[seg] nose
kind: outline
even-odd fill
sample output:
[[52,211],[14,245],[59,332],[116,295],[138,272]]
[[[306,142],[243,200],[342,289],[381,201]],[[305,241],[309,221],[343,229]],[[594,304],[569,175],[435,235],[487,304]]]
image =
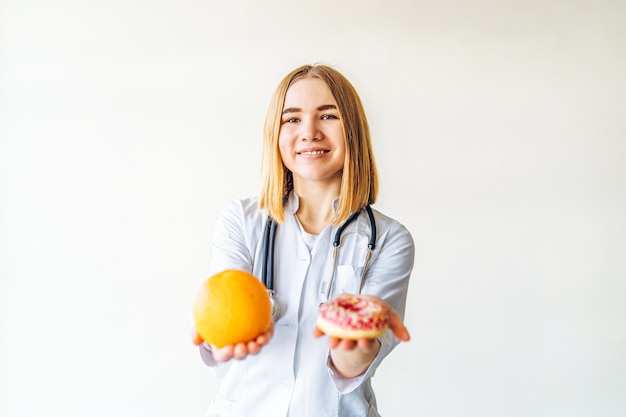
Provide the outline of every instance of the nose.
[[307,118],[302,120],[301,125],[301,130],[300,139],[304,141],[316,141],[323,140],[324,136],[316,119],[312,118]]

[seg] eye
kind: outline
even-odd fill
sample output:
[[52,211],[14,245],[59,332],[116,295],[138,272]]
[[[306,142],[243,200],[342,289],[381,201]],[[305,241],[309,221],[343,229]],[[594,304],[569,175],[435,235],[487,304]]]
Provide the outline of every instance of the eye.
[[322,121],[323,120],[331,120],[338,119],[338,117],[336,115],[332,114],[325,114],[321,116]]
[[293,118],[288,118],[283,120],[282,123],[296,123],[300,121],[300,119],[295,117],[291,117]]

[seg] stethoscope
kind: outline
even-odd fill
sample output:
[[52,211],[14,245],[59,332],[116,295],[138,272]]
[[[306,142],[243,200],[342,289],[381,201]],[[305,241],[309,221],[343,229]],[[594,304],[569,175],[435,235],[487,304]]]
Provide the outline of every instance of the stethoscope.
[[[280,314],[280,305],[275,297],[274,278],[274,251],[277,222],[269,216],[268,217],[263,233],[261,253],[263,257],[263,261],[261,273],[261,280],[267,289],[270,298],[272,315],[273,320],[276,321]],[[333,266],[330,280],[327,287],[326,298],[328,301],[332,288],[336,272],[339,250],[341,243],[341,236],[346,227],[356,219],[362,210],[358,210],[351,215],[342,226],[340,226],[335,235],[333,243]],[[371,228],[371,232],[364,264],[361,272],[358,293],[360,294],[362,289],[366,268],[370,259],[376,243],[376,224],[372,210],[368,204],[365,208],[369,218]]]

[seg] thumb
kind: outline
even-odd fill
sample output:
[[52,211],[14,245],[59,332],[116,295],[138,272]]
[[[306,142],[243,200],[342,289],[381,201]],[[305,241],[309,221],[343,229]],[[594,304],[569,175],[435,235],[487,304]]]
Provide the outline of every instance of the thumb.
[[192,343],[195,345],[201,345],[203,342],[203,340],[199,335],[195,327],[192,327],[191,331]]
[[399,315],[393,309],[389,309],[388,314],[388,324],[390,329],[396,338],[398,338],[400,341],[407,342],[410,340],[410,335],[407,328],[403,323]]

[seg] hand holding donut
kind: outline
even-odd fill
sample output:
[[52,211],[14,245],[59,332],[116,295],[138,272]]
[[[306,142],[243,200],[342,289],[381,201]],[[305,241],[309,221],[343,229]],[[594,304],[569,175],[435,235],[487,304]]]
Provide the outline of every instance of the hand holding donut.
[[366,351],[376,348],[378,343],[376,339],[390,329],[397,338],[402,341],[408,341],[410,336],[399,315],[384,301],[378,297],[370,295],[360,295],[342,294],[321,305],[314,335],[319,337],[325,334],[329,336],[329,344],[331,348],[340,347],[347,350],[351,350],[358,346]]
[[381,346],[377,338],[390,329],[397,338],[402,341],[408,341],[410,336],[400,317],[388,304],[378,297],[367,295],[356,295],[342,294],[320,306],[318,319],[314,334],[317,338],[327,333],[330,350],[330,357],[335,369],[342,377],[351,378],[362,374],[370,365],[378,354]]

